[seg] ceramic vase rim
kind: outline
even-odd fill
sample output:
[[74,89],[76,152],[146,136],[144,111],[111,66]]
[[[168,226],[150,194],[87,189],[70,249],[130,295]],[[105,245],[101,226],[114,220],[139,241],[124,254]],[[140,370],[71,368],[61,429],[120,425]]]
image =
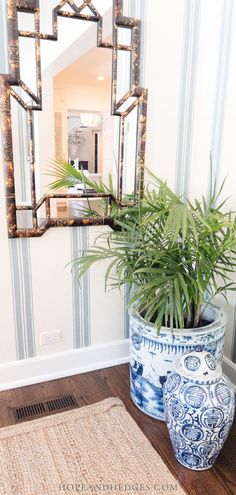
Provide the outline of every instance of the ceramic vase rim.
[[129,316],[135,319],[142,324],[145,329],[151,332],[153,338],[153,332],[155,332],[154,338],[155,336],[157,338],[164,334],[171,336],[180,336],[180,335],[193,337],[203,335],[211,331],[217,331],[221,328],[225,327],[227,323],[228,319],[225,311],[219,306],[209,303],[208,308],[212,310],[216,316],[212,322],[207,325],[201,327],[184,329],[186,328],[172,330],[168,327],[162,326],[158,335],[157,333],[155,324],[149,322],[142,317],[139,313],[135,314],[134,311],[134,304],[129,309]]

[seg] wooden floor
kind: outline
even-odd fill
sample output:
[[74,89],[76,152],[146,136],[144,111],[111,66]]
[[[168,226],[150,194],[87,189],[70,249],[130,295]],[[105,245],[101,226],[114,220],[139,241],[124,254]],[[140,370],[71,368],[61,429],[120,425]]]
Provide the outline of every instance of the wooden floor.
[[8,407],[22,405],[26,402],[50,399],[56,396],[73,393],[76,397],[80,406],[91,404],[112,396],[117,396],[124,402],[128,410],[151,443],[188,494],[195,495],[215,495],[236,494],[236,421],[231,431],[230,435],[214,467],[208,471],[198,472],[191,471],[183,467],[175,460],[165,424],[161,421],[155,420],[142,413],[131,401],[129,391],[129,373],[127,364],[102,370],[25,387],[8,391],[0,392],[0,427],[7,426],[13,423],[13,417],[9,412]]

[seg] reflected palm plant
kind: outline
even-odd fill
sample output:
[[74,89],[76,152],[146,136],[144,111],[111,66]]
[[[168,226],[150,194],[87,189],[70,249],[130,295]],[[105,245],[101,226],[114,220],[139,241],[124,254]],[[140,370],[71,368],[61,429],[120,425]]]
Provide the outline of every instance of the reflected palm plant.
[[[166,183],[149,171],[149,182],[145,189],[144,196],[138,195],[135,204],[121,209],[114,204],[112,214],[116,230],[107,231],[99,236],[99,246],[97,243],[86,252],[82,252],[73,263],[77,271],[78,279],[95,263],[105,260],[109,263],[105,275],[105,286],[120,287],[126,283],[131,288],[129,305],[132,305],[133,314],[138,313],[147,321],[156,324],[158,332],[163,324],[171,329],[196,328],[204,325],[204,309],[217,294],[221,294],[227,301],[227,290],[236,290],[232,277],[236,264],[236,219],[231,211],[225,211],[227,200],[220,202],[220,198],[224,185],[217,191],[216,184],[212,185],[209,200],[185,201],[171,190]],[[72,170],[70,165],[61,161],[54,166],[53,175],[58,178],[49,185],[53,189],[75,185],[77,180],[83,180],[82,173]],[[101,182],[97,184],[93,182],[93,187],[98,193],[105,190],[114,193],[113,189],[106,186]]]
[[[110,194],[113,200],[112,203],[112,210],[116,209],[115,202],[115,194],[111,174],[109,177],[108,185],[107,187],[100,177],[97,181],[91,179],[81,171],[77,170],[69,163],[66,160],[56,157],[52,163],[50,169],[47,174],[55,179],[49,184],[49,188],[54,191],[66,188],[72,188],[83,183],[84,191],[91,190],[99,194]],[[87,205],[85,206],[80,205],[79,209],[80,213],[82,211],[84,216],[94,217],[105,216],[107,211],[107,199],[99,199],[99,206],[93,208],[91,201],[87,197]]]

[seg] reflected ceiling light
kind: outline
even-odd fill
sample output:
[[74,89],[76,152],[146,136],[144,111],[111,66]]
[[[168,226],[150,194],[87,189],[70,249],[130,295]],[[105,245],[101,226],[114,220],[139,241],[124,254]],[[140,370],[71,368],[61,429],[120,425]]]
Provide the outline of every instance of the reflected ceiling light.
[[100,81],[104,81],[105,77],[103,76],[98,76],[97,80],[98,79]]
[[101,115],[97,113],[81,113],[80,116],[80,121],[82,126],[91,127],[99,127],[101,124],[102,118],[101,120]]

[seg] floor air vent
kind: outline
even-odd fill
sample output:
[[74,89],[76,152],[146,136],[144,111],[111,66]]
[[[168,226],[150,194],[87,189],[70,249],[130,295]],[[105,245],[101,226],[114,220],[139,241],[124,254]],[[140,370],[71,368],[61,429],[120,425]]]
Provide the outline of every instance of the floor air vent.
[[66,396],[59,398],[50,400],[46,402],[48,409],[50,412],[62,409],[67,409],[72,408],[78,405],[76,400],[71,394],[70,396]]
[[68,395],[36,403],[32,403],[17,407],[11,408],[11,411],[13,411],[14,417],[16,422],[20,422],[25,421],[55,413],[59,411],[72,409],[79,406],[76,399],[73,395]]

